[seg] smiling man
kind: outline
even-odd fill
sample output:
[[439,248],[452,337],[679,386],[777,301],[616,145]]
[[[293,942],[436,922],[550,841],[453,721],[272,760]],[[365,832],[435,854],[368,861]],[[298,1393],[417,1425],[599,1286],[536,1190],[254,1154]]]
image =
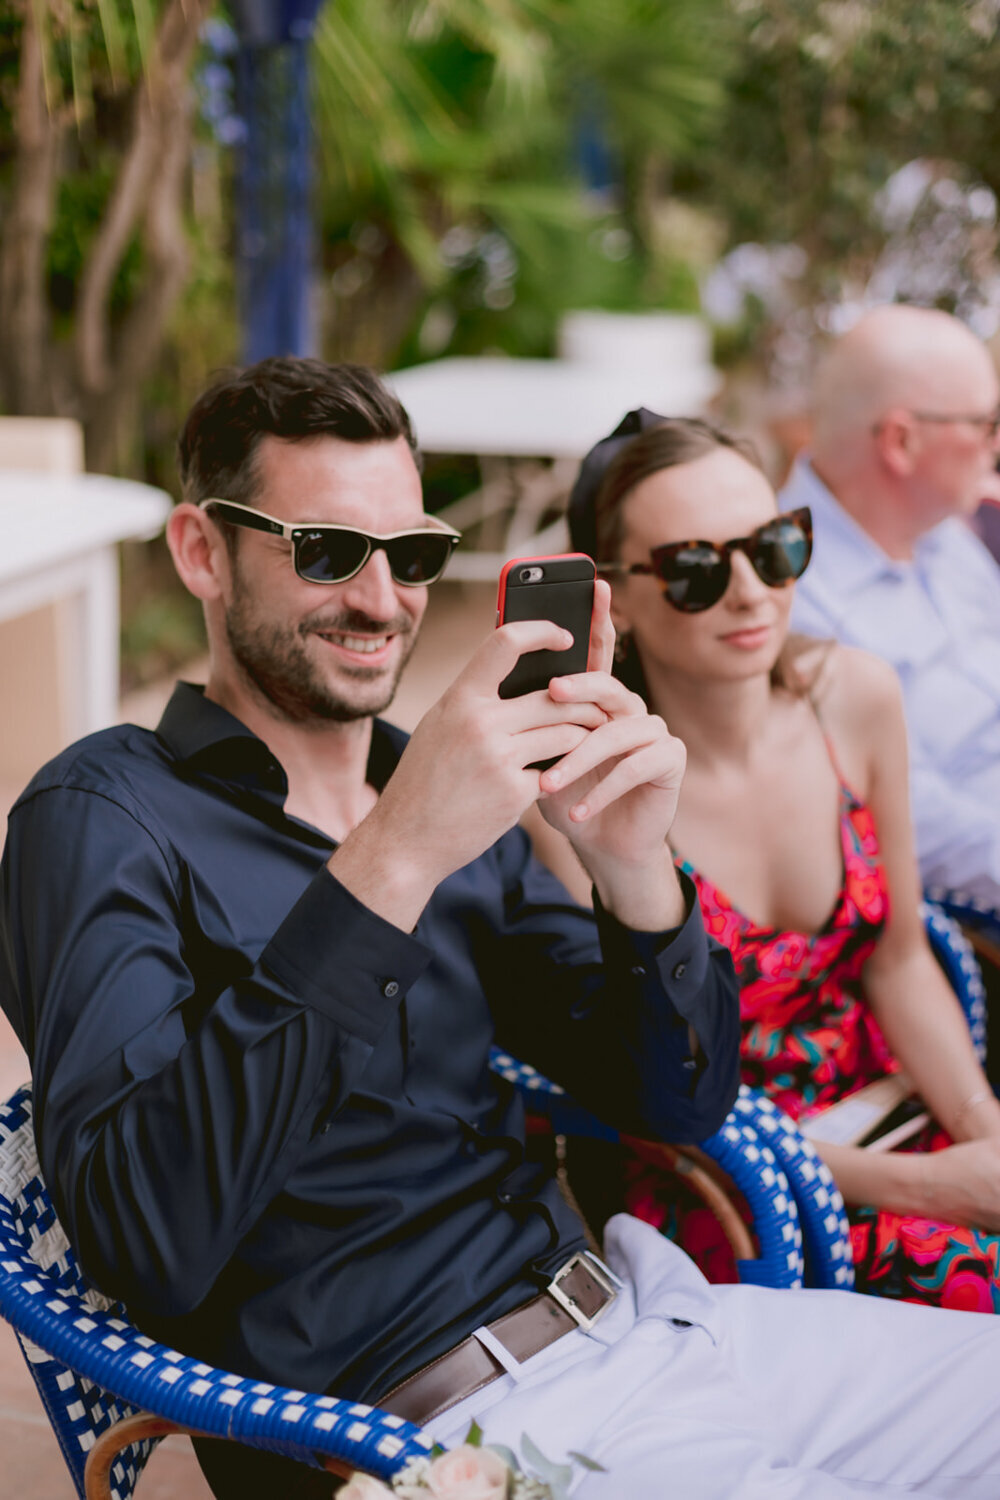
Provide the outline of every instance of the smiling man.
[[[606,1467],[583,1476],[579,1500],[744,1495],[800,1500],[912,1488],[957,1472],[966,1497],[997,1493],[1000,1447],[992,1380],[1000,1334],[994,1320],[844,1297],[710,1286],[670,1242],[623,1214],[610,1223],[607,1266],[587,1252],[583,1225],[529,1154],[520,1100],[488,1067],[493,1038],[558,1081],[607,1120],[635,1134],[691,1142],[719,1127],[737,1089],[738,1007],[729,954],[706,940],[692,886],[676,875],[666,842],[684,770],[684,748],[612,674],[608,586],[597,584],[589,670],[517,699],[501,699],[497,688],[524,651],[567,647],[569,636],[548,622],[519,622],[495,631],[409,739],[381,718],[456,538],[424,513],[410,424],[398,403],[368,370],[276,358],[221,381],[196,402],[179,444],[184,493],[167,532],[180,577],[204,605],[212,666],[205,691],[180,683],[155,734],[124,725],[84,740],[41,770],[13,809],[0,880],[0,999],[32,1059],[40,1156],[60,1216],[87,1272],[149,1331],[179,1349],[253,1377],[382,1404],[457,1442],[474,1416],[490,1435],[517,1445],[526,1430],[555,1458],[581,1449]],[[198,1443],[200,1460],[220,1500],[328,1500],[331,1476],[236,1444]],[[571,841],[594,884],[594,911],[581,909],[534,859],[516,821],[533,802]],[[943,1378],[951,1398],[946,1421],[926,1420]],[[892,1391],[900,1416],[879,1422],[879,1392]],[[802,1362],[802,1339],[824,1355]]]

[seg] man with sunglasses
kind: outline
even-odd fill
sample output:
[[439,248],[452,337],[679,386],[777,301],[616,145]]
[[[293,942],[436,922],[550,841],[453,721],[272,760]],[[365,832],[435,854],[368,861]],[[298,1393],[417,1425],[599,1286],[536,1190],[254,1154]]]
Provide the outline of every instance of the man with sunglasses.
[[[275,358],[221,380],[194,403],[179,442],[183,500],[167,525],[179,577],[204,606],[211,661],[206,689],[179,683],[155,734],[124,725],[80,743],[42,770],[13,809],[0,880],[0,998],[32,1060],[41,1162],[64,1224],[91,1276],[127,1304],[144,1331],[219,1365],[289,1385],[374,1401],[419,1420],[500,1379],[507,1362],[549,1349],[617,1301],[616,1278],[585,1256],[585,1232],[548,1173],[526,1157],[523,1112],[514,1090],[488,1068],[493,1036],[625,1129],[693,1141],[721,1125],[737,1090],[738,1018],[730,956],[706,940],[693,891],[679,885],[665,843],[683,770],[684,750],[609,673],[612,635],[605,584],[597,587],[591,671],[508,701],[496,691],[523,651],[567,647],[567,633],[542,620],[497,629],[410,739],[381,720],[415,641],[431,584],[440,577],[459,536],[424,512],[413,432],[401,405],[368,370]],[[205,1444],[200,1458],[217,1495],[329,1495],[330,1478],[233,1445]],[[547,814],[573,841],[596,883],[598,916],[582,911],[535,860],[516,821],[541,793],[537,762],[554,759],[543,795]],[[692,1300],[682,1284],[671,1306],[682,1317]]]
[[815,531],[813,559],[797,590],[792,623],[806,633],[833,637],[881,655],[894,665],[900,678],[910,740],[912,808],[923,882],[926,886],[952,888],[1000,910],[1000,568],[967,523],[986,495],[993,494],[1000,419],[1000,383],[987,349],[957,320],[942,312],[897,305],[874,309],[832,347],[817,376],[811,453],[799,459],[779,499],[784,510],[811,509]]
[[[38,775],[13,810],[0,883],[0,997],[33,1060],[39,1152],[60,1216],[88,1272],[149,1331],[176,1347],[254,1377],[379,1403],[457,1443],[475,1416],[490,1436],[519,1448],[525,1431],[556,1459],[581,1450],[608,1470],[585,1473],[578,1500],[753,1496],[821,1500],[855,1493],[854,1473],[890,1485],[926,1474],[931,1449],[970,1478],[962,1495],[995,1494],[1000,1450],[983,1415],[1000,1333],[989,1320],[904,1308],[869,1309],[850,1297],[709,1287],[684,1256],[649,1227],[620,1215],[608,1229],[613,1271],[586,1252],[582,1224],[526,1153],[522,1106],[487,1065],[493,1035],[617,1125],[640,1134],[692,1141],[720,1125],[737,1085],[738,1014],[729,954],[706,942],[692,888],[678,885],[666,843],[683,769],[683,749],[611,674],[607,585],[597,584],[592,670],[516,700],[496,692],[520,653],[567,644],[557,627],[535,620],[498,629],[409,739],[374,716],[386,706],[455,537],[425,517],[407,417],[368,371],[273,359],[221,383],[196,402],[179,445],[185,498],[168,525],[178,573],[204,605],[212,662],[205,693],[181,683],[154,735],[124,726],[74,746]],[[330,1476],[234,1444],[197,1445],[216,1496],[326,1500]],[[533,859],[515,820],[540,794],[545,816],[569,836],[595,883],[595,912],[583,911]],[[938,1441],[920,1415],[928,1365],[948,1372],[963,1408]],[[888,1439],[869,1394],[880,1383],[909,1395]],[[842,1391],[844,1361],[871,1332],[867,1377],[854,1398]],[[803,1337],[830,1351],[830,1372],[802,1379],[797,1356]],[[834,1395],[843,1409],[820,1429],[814,1417]],[[561,756],[541,777],[532,762]]]

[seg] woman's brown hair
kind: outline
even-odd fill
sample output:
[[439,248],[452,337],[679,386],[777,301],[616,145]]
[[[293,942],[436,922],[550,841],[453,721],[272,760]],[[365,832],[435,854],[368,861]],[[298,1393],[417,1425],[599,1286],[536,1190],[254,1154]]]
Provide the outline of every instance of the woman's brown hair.
[[[593,532],[595,539],[595,559],[599,562],[615,562],[619,558],[624,529],[624,501],[643,480],[658,472],[692,462],[721,447],[736,452],[756,468],[763,468],[754,444],[704,420],[692,418],[664,418],[658,424],[638,433],[615,453],[593,495]],[[772,684],[798,694],[812,695],[818,687],[831,644],[799,635],[789,635],[771,673]],[[637,650],[630,637],[623,636],[616,647],[615,676],[648,700],[648,691]]]

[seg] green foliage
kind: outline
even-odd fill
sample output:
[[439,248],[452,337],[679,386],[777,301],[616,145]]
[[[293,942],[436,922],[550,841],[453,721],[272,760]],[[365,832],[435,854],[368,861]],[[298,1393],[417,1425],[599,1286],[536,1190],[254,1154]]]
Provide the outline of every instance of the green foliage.
[[796,240],[807,248],[816,263],[841,263],[872,251],[881,237],[872,215],[872,200],[892,171],[915,157],[944,158],[962,163],[1000,194],[1000,123],[995,106],[1000,83],[997,8],[987,0],[731,0],[740,31],[739,66],[731,77],[723,127],[715,145],[679,179],[678,186],[724,210],[732,242]]
[[[649,224],[650,201],[677,161],[700,150],[723,104],[729,29],[724,0],[511,0],[502,8],[486,0],[433,0],[409,9],[385,0],[338,0],[323,11],[317,36],[316,89],[326,267],[334,294],[327,343],[331,351],[392,364],[431,354],[499,348],[527,354],[550,353],[560,312],[572,306],[691,306],[696,297],[692,273],[660,252]],[[623,184],[618,202],[588,203],[574,158],[583,119],[596,120]],[[388,308],[401,283],[401,261],[412,275],[408,300],[393,323]],[[384,340],[374,353],[364,305],[381,306]],[[451,242],[457,234],[470,247],[456,254]],[[351,344],[360,327],[369,344]]]

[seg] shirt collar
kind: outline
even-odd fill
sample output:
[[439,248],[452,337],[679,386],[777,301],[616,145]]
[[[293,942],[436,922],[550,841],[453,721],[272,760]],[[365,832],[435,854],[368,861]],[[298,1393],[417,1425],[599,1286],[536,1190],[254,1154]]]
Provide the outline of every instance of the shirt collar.
[[[233,714],[205,696],[204,687],[179,680],[157,726],[157,734],[181,765],[248,787],[272,801],[284,802],[288,790],[286,774],[267,745]],[[365,779],[380,792],[393,772],[408,738],[406,732],[375,718]]]
[[912,565],[892,560],[843,507],[815,472],[806,455],[796,460],[792,473],[781,493],[781,505],[786,511],[808,504],[813,514],[814,544],[817,556],[822,556],[822,569],[825,576],[839,579],[843,587],[859,588],[883,578],[899,576],[909,571]]

